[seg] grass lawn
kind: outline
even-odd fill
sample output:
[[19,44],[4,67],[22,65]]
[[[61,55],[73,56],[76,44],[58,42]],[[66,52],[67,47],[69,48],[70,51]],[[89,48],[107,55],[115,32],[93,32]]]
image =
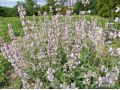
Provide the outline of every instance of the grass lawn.
[[22,36],[23,34],[22,29],[19,18],[17,17],[7,17],[3,18],[5,17],[0,17],[0,36],[2,36],[4,40],[8,42],[10,39],[8,33],[8,24],[12,24],[13,25],[13,29],[14,29],[16,35],[18,36]]

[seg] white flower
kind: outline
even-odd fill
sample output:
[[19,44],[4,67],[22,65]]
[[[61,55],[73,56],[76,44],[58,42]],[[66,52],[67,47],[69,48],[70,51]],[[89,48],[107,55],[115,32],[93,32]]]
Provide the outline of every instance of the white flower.
[[120,7],[117,7],[116,12],[120,12]]
[[74,57],[74,54],[72,52],[70,56],[73,57]]
[[31,47],[35,46],[34,45],[33,41],[31,44]]
[[116,17],[115,20],[115,22],[120,22],[120,18],[118,17]]
[[91,13],[91,10],[88,10],[87,14],[88,12],[88,14]]
[[34,9],[35,8],[38,6],[34,5]]
[[79,13],[83,15],[85,14],[85,11],[80,11]]
[[90,0],[82,0],[82,4],[89,4],[90,2]]

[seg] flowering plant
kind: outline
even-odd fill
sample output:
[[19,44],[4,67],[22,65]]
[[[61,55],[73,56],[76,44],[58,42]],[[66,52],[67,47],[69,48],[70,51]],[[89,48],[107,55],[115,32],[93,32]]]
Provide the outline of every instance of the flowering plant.
[[[118,57],[113,55],[114,51],[111,47],[109,51],[109,45],[106,41],[106,34],[103,27],[99,26],[96,19],[91,19],[90,21],[86,20],[86,18],[81,16],[82,18],[75,21],[73,15],[72,17],[69,13],[65,16],[63,16],[59,14],[52,16],[51,15],[50,19],[45,11],[43,18],[43,21],[41,16],[39,16],[39,20],[38,23],[35,19],[35,16],[33,15],[33,21],[27,20],[26,15],[25,8],[21,5],[23,4],[19,4],[18,9],[22,26],[24,31],[24,36],[25,37],[21,38],[16,37],[13,31],[12,25],[10,23],[8,26],[9,34],[11,38],[12,42],[8,44],[9,43],[3,43],[1,50],[4,56],[10,62],[13,67],[16,74],[21,78],[22,84],[22,88],[32,88],[36,89],[45,88],[57,88],[66,89],[89,88],[111,88],[116,87],[115,85],[119,84],[118,79],[119,81],[119,76],[120,64],[118,59],[119,59],[119,49],[117,49],[117,54],[115,53]],[[113,38],[115,36],[113,35],[109,37]]]

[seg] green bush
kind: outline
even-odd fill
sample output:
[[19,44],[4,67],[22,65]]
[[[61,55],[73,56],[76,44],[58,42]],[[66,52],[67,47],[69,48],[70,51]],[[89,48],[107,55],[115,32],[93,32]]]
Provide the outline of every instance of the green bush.
[[98,13],[98,15],[104,17],[114,17],[118,15],[119,14],[115,13],[115,10],[118,5],[120,5],[119,1],[120,2],[119,0],[97,0],[97,4],[96,2],[97,6],[97,8],[96,6]]
[[15,7],[4,7],[0,6],[0,16],[5,17],[9,17],[18,16],[17,9],[16,5]]

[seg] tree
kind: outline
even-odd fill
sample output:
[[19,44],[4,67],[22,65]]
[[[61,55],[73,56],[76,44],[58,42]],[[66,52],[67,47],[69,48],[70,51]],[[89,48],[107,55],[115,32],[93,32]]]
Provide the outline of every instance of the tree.
[[5,8],[0,6],[0,16],[6,16],[6,13]]
[[98,15],[104,17],[115,17],[116,16],[115,11],[115,7],[116,9],[117,5],[120,5],[120,0],[97,0],[97,7]]
[[40,10],[41,14],[43,14],[45,12],[49,13],[49,6],[45,5],[41,7]]
[[0,6],[0,16],[7,17],[17,16],[18,15],[17,12],[17,7],[16,6],[14,7],[9,8],[11,7],[4,7]]
[[[85,11],[85,7],[84,6],[80,0],[77,0],[77,1],[73,7],[73,9],[74,13],[79,14],[80,11]],[[96,6],[96,0],[90,0],[90,3],[86,6],[86,10],[91,10],[93,15],[94,13],[95,15],[96,8],[95,10]]]
[[41,7],[37,4],[37,0],[25,0],[25,5],[27,13],[27,15],[31,16],[32,15],[34,14],[37,15],[37,13],[40,8]]
[[73,7],[73,9],[74,13],[79,14],[80,11],[84,11],[84,5],[82,5],[81,1],[77,0],[77,1]]

